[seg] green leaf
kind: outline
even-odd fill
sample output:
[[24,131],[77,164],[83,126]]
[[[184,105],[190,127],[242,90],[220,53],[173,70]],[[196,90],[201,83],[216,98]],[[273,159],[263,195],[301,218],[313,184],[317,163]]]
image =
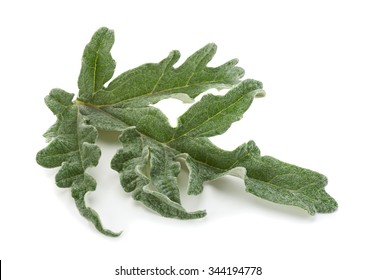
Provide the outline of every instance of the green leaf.
[[113,31],[103,27],[98,30],[93,36],[90,42],[86,47],[83,54],[81,71],[78,80],[79,94],[79,98],[86,101],[91,99],[99,90],[103,89],[104,84],[112,78],[115,68],[116,63],[112,58],[110,51],[114,43],[114,33]]
[[[177,178],[181,170],[181,161],[185,163],[189,172],[187,194],[198,195],[203,191],[205,182],[227,175],[242,177],[247,192],[275,203],[299,207],[311,214],[333,212],[337,207],[337,202],[324,190],[328,179],[322,174],[277,160],[268,156],[261,156],[260,151],[252,140],[231,151],[224,150],[214,145],[208,138],[226,132],[233,122],[240,120],[255,98],[265,95],[262,84],[250,79],[239,82],[245,71],[235,65],[239,62],[235,58],[217,67],[207,67],[216,52],[216,45],[209,44],[197,51],[178,67],[174,67],[180,56],[179,51],[172,51],[169,56],[157,63],[148,63],[123,73],[111,81],[115,68],[115,63],[110,52],[114,42],[114,32],[104,27],[96,32],[84,50],[78,83],[79,95],[73,102],[74,95],[54,88],[46,98],[46,104],[57,117],[56,123],[44,134],[49,144],[37,154],[37,162],[46,168],[61,167],[55,176],[58,187],[71,188],[73,198],[81,214],[94,224],[98,231],[110,236],[120,235],[103,228],[97,213],[85,204],[85,194],[96,189],[95,179],[87,173],[87,169],[97,165],[100,157],[100,148],[95,144],[99,129],[122,132],[119,140],[122,146],[111,161],[111,167],[119,173],[121,185],[126,192],[132,193],[133,198],[163,216],[184,219],[203,218],[207,213],[203,210],[189,212],[181,205],[180,188]],[[192,103],[195,97],[211,88],[219,89],[226,88],[231,89],[223,96],[208,94],[189,108],[178,120],[177,127],[171,127],[166,116],[158,109],[150,105],[166,98],[177,98]]]
[[313,171],[282,162],[272,157],[266,156],[255,159],[249,155],[241,164],[245,166],[251,176],[247,176],[245,180],[247,191],[257,196],[268,200],[277,203],[296,206],[305,210],[312,215],[316,213],[331,213],[337,209],[337,202],[325,192],[324,188],[327,184],[327,178],[323,175]]
[[247,110],[255,96],[264,96],[261,83],[254,80],[245,80],[236,87],[227,93],[224,97],[211,95],[211,94],[204,96],[201,101],[195,104],[184,114],[178,119],[178,126],[173,137],[170,141],[175,141],[182,137],[207,137],[221,134],[227,130],[233,122],[237,121],[242,118],[242,114]]
[[181,206],[179,189],[177,179],[179,173],[181,168],[179,162],[174,160],[175,154],[172,150],[145,136],[139,133],[135,127],[129,127],[123,131],[119,139],[123,144],[123,149],[119,150],[112,160],[111,164],[112,168],[120,173],[120,181],[125,191],[129,192],[133,191],[133,197],[141,202],[148,207],[164,216],[185,219],[199,218],[205,216],[205,211],[200,211],[189,213]]
[[48,168],[61,167],[56,176],[56,185],[62,188],[72,188],[72,195],[81,214],[86,218],[91,221],[100,232],[110,236],[117,236],[118,234],[103,228],[97,213],[92,209],[86,206],[84,199],[85,194],[90,191],[94,191],[96,187],[96,182],[90,175],[86,173],[87,168],[97,165],[100,157],[100,150],[98,146],[94,144],[97,137],[97,130],[92,126],[86,124],[84,118],[79,112],[79,107],[71,102],[73,95],[59,89],[54,89],[46,99],[46,104],[57,117],[57,121],[48,132],[48,138],[50,142],[47,147],[37,153],[36,160],[40,165]]
[[212,68],[207,66],[208,62],[212,59],[217,49],[215,44],[209,44],[202,48],[192,55],[178,68],[172,67],[180,59],[180,53],[177,51],[172,51],[167,58],[158,63],[148,63],[131,70],[125,72],[110,82],[107,88],[103,88],[103,84],[110,79],[113,74],[115,63],[112,59],[110,53],[114,38],[112,32],[107,29],[102,28],[95,33],[90,42],[86,47],[83,57],[81,73],[79,79],[79,86],[80,90],[79,99],[87,103],[97,107],[107,106],[126,107],[140,107],[157,102],[162,99],[171,97],[178,98],[184,101],[190,101],[202,92],[212,88],[220,89],[230,87],[238,83],[244,73],[243,69],[235,66],[238,62],[236,58],[218,67]]

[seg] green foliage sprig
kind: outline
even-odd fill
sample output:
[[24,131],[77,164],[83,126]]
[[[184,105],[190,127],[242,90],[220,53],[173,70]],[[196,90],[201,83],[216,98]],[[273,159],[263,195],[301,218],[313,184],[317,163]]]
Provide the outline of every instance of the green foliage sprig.
[[[97,166],[101,153],[100,148],[95,143],[98,136],[98,130],[117,131],[121,132],[119,139],[123,146],[112,159],[111,168],[120,173],[120,181],[124,191],[133,193],[133,198],[163,216],[184,219],[203,218],[207,213],[203,211],[187,212],[181,204],[179,187],[177,177],[181,170],[181,161],[185,162],[189,172],[188,194],[199,195],[203,189],[203,183],[228,174],[238,176],[244,180],[247,192],[272,202],[300,207],[312,214],[333,212],[337,207],[336,201],[324,191],[327,181],[324,175],[283,162],[268,156],[261,156],[259,150],[252,140],[231,151],[221,150],[210,141],[209,137],[224,133],[234,122],[240,120],[255,98],[265,94],[260,82],[248,79],[240,81],[245,71],[235,65],[239,62],[235,58],[218,67],[206,67],[216,52],[216,45],[209,44],[194,53],[178,68],[173,67],[180,57],[179,51],[173,51],[159,63],[148,63],[123,73],[104,86],[114,75],[115,63],[110,52],[114,42],[114,32],[106,28],[100,28],[94,35],[84,50],[78,84],[79,92],[77,98],[61,89],[52,89],[45,101],[50,110],[56,115],[57,121],[44,135],[49,143],[47,147],[37,153],[36,161],[42,166],[49,168],[60,167],[55,179],[58,187],[71,189],[72,196],[81,214],[95,225],[98,231],[109,236],[116,236],[120,234],[104,228],[97,213],[85,204],[85,194],[96,189],[96,180],[85,171],[90,167]],[[227,88],[231,89],[223,96],[205,95],[200,101],[195,103],[179,118],[177,127],[171,127],[166,116],[158,109],[150,105],[167,98],[176,98],[193,102],[195,97],[212,88],[220,89]]]

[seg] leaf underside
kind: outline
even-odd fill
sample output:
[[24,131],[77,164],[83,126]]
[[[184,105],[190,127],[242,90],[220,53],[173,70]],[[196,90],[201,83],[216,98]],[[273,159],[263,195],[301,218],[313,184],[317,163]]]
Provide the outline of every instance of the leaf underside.
[[[163,216],[184,219],[203,218],[207,213],[203,210],[187,212],[181,204],[179,187],[177,177],[181,170],[181,161],[185,162],[189,172],[188,194],[197,195],[203,191],[203,183],[228,174],[241,177],[244,181],[247,192],[276,203],[300,207],[311,214],[333,212],[337,207],[336,201],[325,192],[326,177],[316,172],[285,163],[269,156],[262,156],[252,140],[231,151],[223,150],[214,145],[208,138],[226,132],[233,122],[240,120],[255,98],[265,95],[260,82],[253,80],[240,80],[245,71],[235,65],[239,62],[235,59],[214,68],[207,66],[217,50],[215,44],[208,44],[189,57],[177,68],[173,67],[180,57],[179,51],[174,51],[158,63],[148,63],[126,72],[111,80],[116,64],[110,52],[114,42],[114,32],[102,27],[94,35],[84,50],[78,84],[79,91],[76,101],[73,94],[54,88],[46,98],[46,104],[57,117],[57,122],[44,134],[49,144],[37,154],[37,163],[47,168],[60,167],[56,175],[57,187],[71,188],[72,196],[82,216],[94,224],[98,231],[109,236],[120,235],[104,228],[97,213],[85,204],[85,194],[96,189],[96,180],[86,172],[88,168],[96,166],[100,158],[100,148],[95,144],[98,134],[97,129],[122,132],[119,140],[123,146],[112,159],[111,168],[119,172],[121,184],[125,192],[131,192],[134,199]],[[222,96],[207,94],[179,117],[177,127],[171,127],[166,116],[157,108],[150,106],[165,98],[178,98],[185,102],[194,102],[195,97],[212,88],[218,89],[229,88],[228,92]]]

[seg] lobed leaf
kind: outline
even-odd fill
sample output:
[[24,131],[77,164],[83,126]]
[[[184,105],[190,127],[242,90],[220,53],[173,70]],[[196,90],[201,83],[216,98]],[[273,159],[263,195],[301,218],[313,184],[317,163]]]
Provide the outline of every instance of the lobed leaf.
[[78,79],[79,97],[81,99],[87,101],[91,100],[96,93],[103,88],[105,83],[111,79],[114,73],[116,64],[111,55],[110,51],[114,43],[114,32],[104,27],[98,30],[93,36],[89,44],[85,48],[82,59],[82,64],[80,74]]
[[98,92],[91,101],[91,103],[98,106],[109,105],[123,107],[137,107],[158,102],[159,100],[172,97],[180,99],[184,101],[190,101],[202,92],[212,88],[220,89],[229,87],[238,83],[244,72],[241,68],[235,66],[239,61],[235,59],[230,61],[218,67],[214,68],[207,67],[207,64],[212,58],[216,52],[216,45],[212,44],[208,44],[189,57],[181,66],[176,69],[172,66],[179,60],[180,56],[179,51],[172,51],[167,58],[156,64],[152,63],[145,64],[122,74],[111,82],[107,89]]
[[257,196],[276,203],[295,206],[305,209],[309,214],[313,215],[316,213],[329,213],[334,212],[337,208],[337,203],[324,189],[328,182],[326,177],[319,173],[280,161],[272,157],[267,156],[261,157],[255,160],[249,156],[242,164],[250,175],[246,177],[245,182],[247,191]]
[[123,149],[119,150],[112,160],[111,164],[112,168],[120,173],[120,181],[125,191],[129,192],[133,192],[133,197],[141,202],[148,207],[164,216],[185,219],[199,218],[205,216],[205,211],[200,211],[189,213],[181,206],[179,189],[177,181],[177,177],[181,168],[179,162],[175,160],[175,153],[171,150],[155,141],[139,133],[135,127],[129,127],[123,131],[119,139],[123,145]]
[[100,157],[100,150],[98,146],[94,144],[97,137],[97,130],[92,126],[86,124],[84,118],[79,112],[79,107],[71,102],[73,95],[59,89],[51,90],[50,94],[46,99],[46,104],[57,117],[57,120],[52,129],[48,130],[48,137],[50,141],[47,147],[38,152],[36,158],[38,164],[48,168],[61,167],[56,176],[56,183],[60,188],[72,188],[72,195],[81,214],[94,224],[97,229],[104,234],[111,236],[116,236],[119,234],[103,228],[98,215],[94,210],[86,206],[84,199],[85,194],[90,191],[94,191],[96,187],[96,182],[90,175],[86,173],[87,168],[97,165]]
[[182,137],[206,137],[218,135],[223,133],[230,127],[232,123],[242,118],[242,114],[248,109],[255,96],[263,96],[265,95],[260,82],[253,80],[245,80],[233,89],[228,92],[224,97],[220,96],[215,96],[210,94],[203,97],[200,102],[195,104],[185,113],[178,119],[178,126],[171,141],[175,141]]
[[209,44],[202,48],[192,55],[178,68],[172,67],[180,59],[180,52],[172,51],[167,57],[158,63],[148,63],[131,70],[125,72],[110,82],[107,88],[102,87],[112,76],[115,68],[115,63],[111,56],[110,51],[114,41],[113,31],[101,27],[94,35],[84,51],[82,62],[82,67],[78,82],[79,88],[79,100],[96,107],[103,106],[132,107],[140,107],[157,102],[162,99],[172,97],[178,98],[184,101],[190,101],[202,92],[212,88],[220,89],[230,87],[238,83],[244,72],[242,68],[236,67],[238,60],[234,59],[218,67],[212,68],[207,66],[215,54],[217,49],[215,44]]

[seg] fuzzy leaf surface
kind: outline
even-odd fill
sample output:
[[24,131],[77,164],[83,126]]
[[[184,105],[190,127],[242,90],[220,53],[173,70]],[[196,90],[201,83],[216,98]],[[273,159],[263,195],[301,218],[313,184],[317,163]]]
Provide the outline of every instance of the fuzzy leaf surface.
[[115,70],[116,64],[111,55],[110,51],[114,43],[114,32],[104,27],[98,30],[92,37],[90,42],[86,46],[82,58],[82,62],[81,71],[78,79],[79,97],[83,100],[88,100],[92,99],[96,92],[103,89],[105,83],[111,79]]
[[177,51],[173,51],[164,59],[158,63],[148,63],[123,73],[111,81],[105,89],[104,84],[112,77],[115,67],[115,63],[110,53],[114,40],[113,31],[101,27],[94,35],[85,49],[82,60],[82,66],[78,82],[79,88],[79,100],[97,107],[106,106],[129,107],[139,107],[155,103],[162,99],[172,97],[178,98],[184,101],[191,101],[202,92],[212,88],[227,88],[237,84],[244,73],[243,69],[235,66],[239,61],[235,58],[215,68],[207,66],[215,54],[217,49],[216,45],[211,43],[202,48],[186,59],[184,63],[177,68],[172,67],[179,59],[181,54]]
[[[198,194],[202,192],[204,182],[226,175],[233,175],[243,178],[246,186],[246,191],[267,200],[277,203],[300,207],[312,215],[316,213],[326,213],[333,212],[337,207],[336,201],[324,191],[327,181],[326,177],[316,172],[289,164],[267,156],[261,156],[259,150],[253,141],[244,144],[232,151],[225,151],[212,144],[208,137],[220,134],[226,131],[234,121],[238,121],[257,95],[263,96],[262,84],[253,80],[245,80],[223,96],[206,95],[180,117],[176,128],[169,127],[162,118],[166,133],[169,137],[162,142],[156,137],[152,125],[133,123],[139,132],[147,138],[149,142],[161,144],[176,156],[170,157],[171,161],[184,160],[189,170],[189,179],[188,194]],[[158,126],[159,134],[163,128]],[[120,174],[122,169],[116,169]]]
[[174,151],[147,137],[138,132],[135,127],[129,127],[123,131],[119,139],[123,146],[117,153],[112,160],[111,164],[112,168],[120,173],[120,181],[125,191],[129,192],[133,192],[133,197],[151,209],[166,217],[170,217],[184,219],[200,218],[206,215],[205,211],[187,212],[181,205],[179,188],[177,178],[181,168],[179,162],[174,160],[176,155]]
[[[158,63],[148,63],[127,71],[110,81],[114,73],[116,64],[110,52],[114,43],[114,31],[104,27],[97,30],[84,49],[81,68],[78,80],[78,98],[73,102],[74,95],[55,88],[46,98],[46,104],[57,117],[57,121],[44,135],[49,143],[47,147],[37,153],[37,163],[47,168],[60,167],[56,175],[56,184],[60,187],[71,188],[73,197],[81,214],[93,223],[99,231],[107,235],[116,236],[119,235],[103,228],[96,212],[85,204],[84,197],[87,192],[95,190],[96,182],[86,171],[88,167],[96,166],[100,157],[100,149],[95,143],[98,134],[96,129],[101,129],[121,131],[135,125],[142,131],[153,125],[153,133],[148,133],[157,144],[144,146],[140,155],[130,167],[146,168],[148,173],[142,173],[139,168],[137,173],[129,170],[128,174],[137,178],[123,178],[122,182],[131,182],[124,189],[134,190],[134,197],[163,215],[184,218],[205,216],[205,212],[188,213],[181,207],[176,177],[180,170],[180,163],[168,161],[172,154],[166,152],[157,142],[164,142],[170,140],[174,132],[165,116],[158,109],[148,106],[162,99],[172,97],[191,102],[198,95],[210,88],[227,88],[237,84],[244,73],[243,69],[236,66],[238,60],[234,59],[217,67],[207,67],[216,52],[216,45],[209,44],[197,51],[177,68],[173,67],[180,57],[179,51],[173,51],[164,59]],[[162,178],[158,176],[161,171],[160,165],[165,172]]]
[[[156,108],[145,108],[148,112],[141,110],[135,110],[132,115],[132,122],[129,124],[129,108],[116,108],[105,112],[112,117],[123,122],[122,127],[133,125],[130,129],[125,129],[120,138],[123,148],[115,156],[112,161],[112,168],[120,173],[120,180],[124,189],[128,191],[136,191],[135,197],[149,207],[155,207],[155,197],[164,198],[163,203],[159,202],[160,206],[166,203],[169,207],[162,211],[153,209],[163,215],[170,217],[175,215],[167,211],[175,211],[176,208],[169,208],[176,203],[180,204],[180,197],[178,189],[177,177],[180,171],[179,158],[186,158],[197,163],[196,165],[187,165],[198,173],[190,172],[190,178],[196,178],[195,174],[200,173],[199,179],[190,179],[196,189],[202,189],[203,182],[228,173],[229,171],[220,169],[221,165],[207,160],[216,154],[209,155],[202,144],[206,142],[213,147],[206,135],[214,135],[226,131],[234,121],[239,120],[257,95],[264,95],[261,82],[253,80],[245,80],[223,96],[206,95],[202,100],[192,106],[179,120],[179,125],[175,128],[170,127],[165,116]],[[156,192],[152,200],[149,200],[150,196],[139,195],[141,190],[150,193],[153,187]],[[137,152],[136,160],[128,154],[135,150],[135,144]],[[212,127],[216,128],[208,133],[204,129]],[[185,218],[185,212],[180,212],[179,218]],[[156,121],[160,116],[158,126]],[[186,157],[180,154],[186,154],[190,156]],[[149,178],[146,181],[140,178]],[[225,114],[225,118],[221,117]],[[193,187],[189,186],[189,190]]]
[[78,106],[72,103],[73,95],[59,89],[53,89],[45,100],[47,105],[57,117],[57,121],[47,132],[47,138],[50,141],[47,147],[38,152],[36,158],[37,162],[42,166],[49,168],[60,167],[55,177],[57,186],[64,188],[71,188],[73,198],[81,215],[91,221],[98,230],[104,234],[111,236],[117,236],[118,234],[103,228],[98,215],[94,210],[86,206],[84,199],[86,193],[90,191],[94,191],[96,187],[96,182],[93,177],[86,173],[87,168],[97,165],[101,153],[99,147],[94,144],[97,137],[97,130],[92,126],[86,124],[84,118],[79,112]]
[[[94,34],[84,50],[82,58],[82,65],[78,80],[78,95],[74,101],[74,95],[59,89],[52,90],[45,100],[48,107],[57,117],[57,121],[44,133],[49,145],[37,154],[37,163],[48,168],[60,167],[55,177],[58,187],[71,188],[72,196],[81,214],[94,224],[99,231],[109,236],[120,235],[102,227],[98,214],[85,204],[85,194],[96,189],[96,180],[86,172],[88,168],[96,166],[100,157],[100,149],[95,143],[98,136],[98,129],[121,132],[120,141],[122,147],[111,160],[111,167],[119,173],[122,188],[147,207],[164,216],[185,219],[201,218],[207,215],[205,211],[188,212],[181,204],[180,191],[177,178],[181,170],[181,161],[184,161],[189,170],[188,193],[196,195],[202,192],[204,182],[226,175],[238,176],[244,180],[245,191],[273,202],[302,208],[311,214],[333,212],[337,207],[337,202],[324,190],[328,179],[322,174],[286,163],[268,156],[261,156],[260,151],[252,140],[231,151],[221,149],[213,144],[208,138],[226,132],[233,122],[240,120],[256,97],[264,96],[262,84],[254,80],[239,81],[245,72],[236,65],[238,61],[233,59],[216,68],[207,66],[216,52],[216,45],[208,44],[190,56],[178,67],[174,67],[180,56],[179,51],[173,51],[158,63],[147,63],[127,71],[112,79],[116,64],[111,55],[111,49],[114,43],[114,32],[103,26]],[[171,127],[166,116],[158,109],[150,105],[167,98],[178,98],[185,102],[193,102],[195,97],[212,88],[217,89],[230,88],[224,96],[206,95],[179,117],[177,127]]]

